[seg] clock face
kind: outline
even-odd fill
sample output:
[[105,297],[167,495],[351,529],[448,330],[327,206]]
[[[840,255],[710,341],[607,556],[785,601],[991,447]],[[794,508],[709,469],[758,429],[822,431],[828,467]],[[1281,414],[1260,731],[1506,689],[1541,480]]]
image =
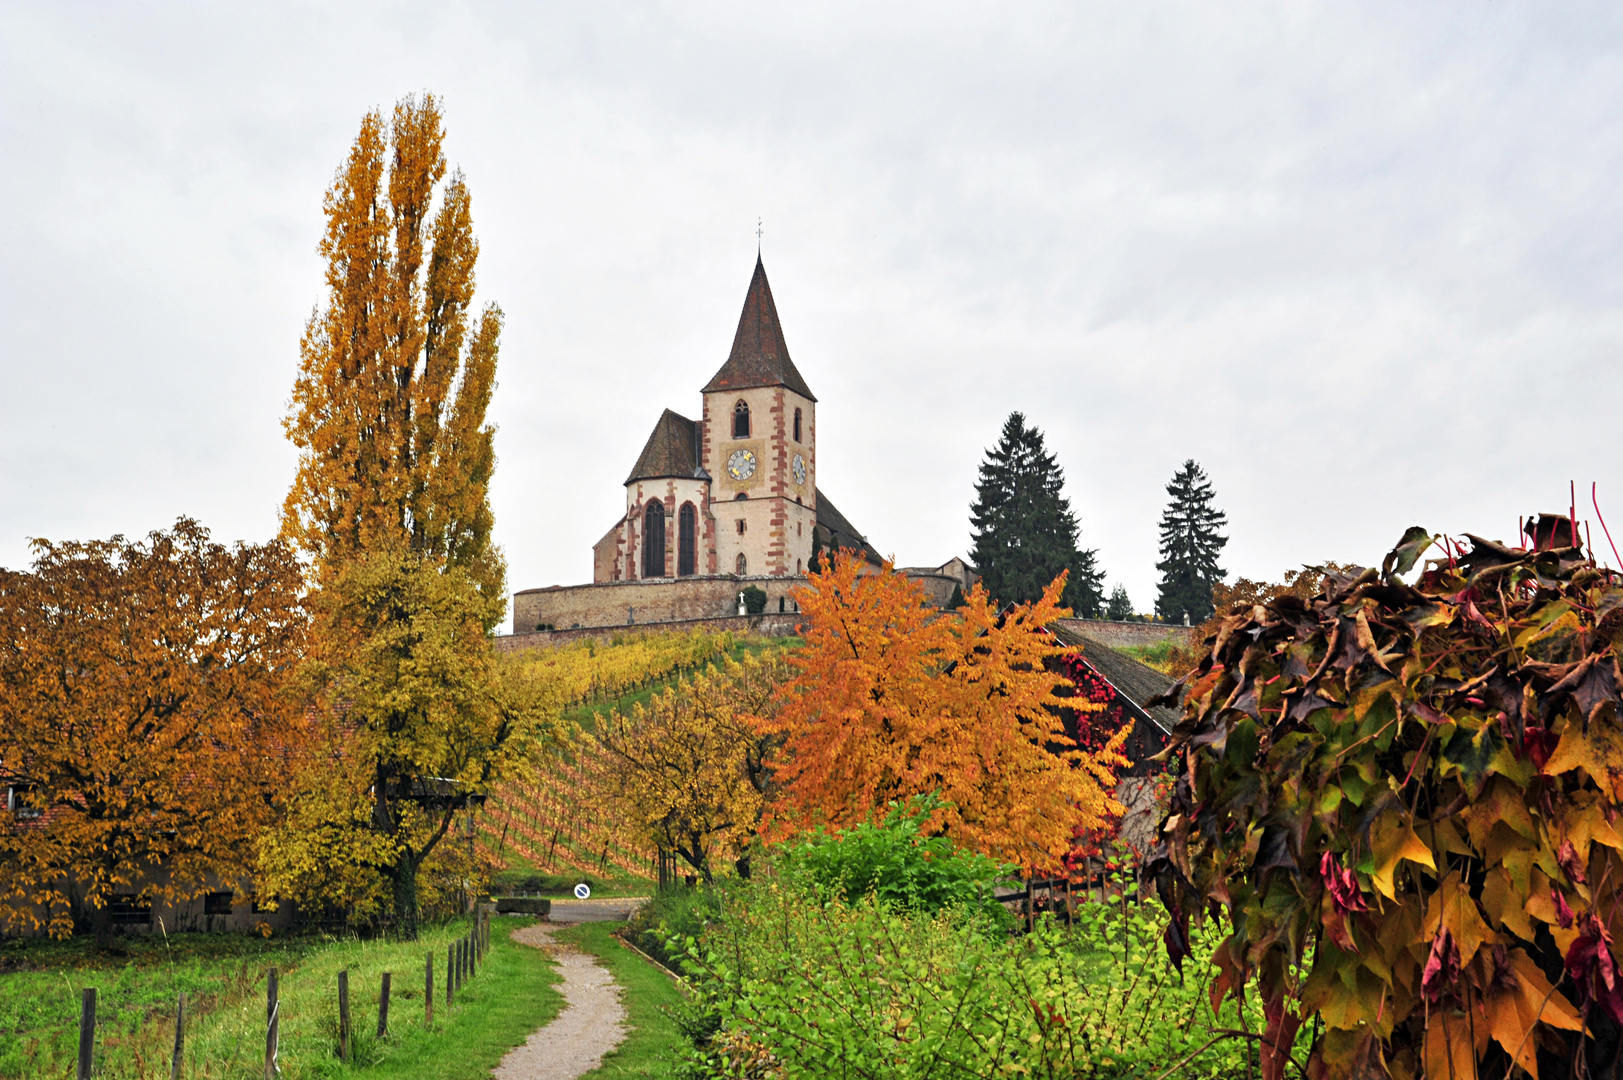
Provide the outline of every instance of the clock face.
[[802,485],[806,482],[807,471],[805,459],[797,453],[793,458],[792,463],[792,471],[795,482]]
[[735,480],[747,480],[752,477],[756,470],[756,458],[752,451],[745,449],[740,449],[733,452],[728,458],[727,467],[728,474]]

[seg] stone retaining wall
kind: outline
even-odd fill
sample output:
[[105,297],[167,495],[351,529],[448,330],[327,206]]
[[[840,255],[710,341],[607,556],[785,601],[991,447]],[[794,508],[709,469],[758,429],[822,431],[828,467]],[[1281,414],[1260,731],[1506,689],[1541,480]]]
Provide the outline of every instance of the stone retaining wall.
[[787,637],[797,634],[800,621],[799,615],[770,613],[761,615],[731,616],[580,628],[567,630],[498,636],[494,640],[499,651],[516,652],[534,648],[543,648],[587,639],[606,641],[617,635],[644,632],[685,632],[698,629],[713,631],[731,630],[737,633],[754,633],[770,637]]
[[1059,620],[1062,626],[1090,637],[1111,648],[1154,646],[1166,640],[1186,645],[1195,633],[1192,628],[1166,623],[1117,622],[1073,619]]

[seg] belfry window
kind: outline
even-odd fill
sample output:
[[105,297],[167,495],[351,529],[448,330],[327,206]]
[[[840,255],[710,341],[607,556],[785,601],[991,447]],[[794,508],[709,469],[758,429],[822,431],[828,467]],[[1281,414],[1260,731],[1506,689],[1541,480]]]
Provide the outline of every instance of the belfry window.
[[802,442],[802,410],[796,407],[793,417],[793,441],[797,443]]
[[643,578],[657,578],[665,576],[666,533],[665,524],[665,510],[663,504],[656,500],[649,502],[646,507],[643,534]]
[[691,502],[685,502],[679,510],[678,519],[678,559],[677,572],[678,576],[688,576],[696,573],[696,509]]
[[732,437],[736,439],[749,437],[751,432],[750,423],[750,411],[746,401],[740,400],[734,405]]

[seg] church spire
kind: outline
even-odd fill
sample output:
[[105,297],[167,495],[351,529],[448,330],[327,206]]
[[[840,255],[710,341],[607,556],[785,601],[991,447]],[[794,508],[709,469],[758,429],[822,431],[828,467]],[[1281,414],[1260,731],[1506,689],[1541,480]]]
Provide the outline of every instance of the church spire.
[[790,358],[762,261],[759,255],[746,297],[731,352],[723,366],[703,389],[704,393],[768,386],[783,386],[811,401],[816,400]]

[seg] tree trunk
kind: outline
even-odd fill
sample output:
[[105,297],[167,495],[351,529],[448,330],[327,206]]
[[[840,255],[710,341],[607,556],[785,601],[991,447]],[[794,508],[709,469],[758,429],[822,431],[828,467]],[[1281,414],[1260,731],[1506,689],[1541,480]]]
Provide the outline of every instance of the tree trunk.
[[91,919],[95,945],[99,952],[110,952],[116,947],[117,938],[107,899],[103,896],[101,905],[91,907]]
[[418,936],[418,900],[417,875],[419,858],[408,849],[402,852],[400,859],[390,873],[392,883],[395,912],[396,933],[403,941],[415,941]]

